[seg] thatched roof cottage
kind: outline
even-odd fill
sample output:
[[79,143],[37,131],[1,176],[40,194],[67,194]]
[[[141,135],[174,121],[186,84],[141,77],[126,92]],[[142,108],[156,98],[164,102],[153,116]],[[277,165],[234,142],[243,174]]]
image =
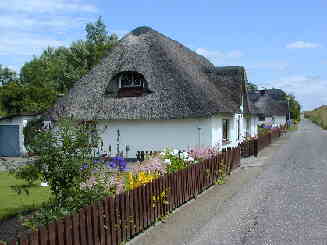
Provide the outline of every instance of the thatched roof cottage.
[[[134,157],[137,150],[161,150],[166,147],[185,149],[199,145],[211,146],[218,145],[228,142],[235,144],[244,138],[246,129],[243,118],[244,113],[249,114],[248,97],[246,91],[246,73],[244,67],[216,67],[204,57],[196,53],[179,43],[148,27],[139,27],[122,38],[119,43],[106,58],[89,73],[76,83],[67,96],[60,99],[51,112],[53,118],[73,116],[77,120],[96,120],[106,147],[115,146],[119,129],[120,145],[128,145],[130,149],[130,157]],[[256,129],[252,126],[249,133],[253,135]]]
[[286,99],[286,93],[279,89],[265,89],[249,92],[248,94],[250,102],[255,106],[259,115],[259,124],[266,124],[270,125],[277,126],[285,125],[287,120],[288,110],[288,103]]

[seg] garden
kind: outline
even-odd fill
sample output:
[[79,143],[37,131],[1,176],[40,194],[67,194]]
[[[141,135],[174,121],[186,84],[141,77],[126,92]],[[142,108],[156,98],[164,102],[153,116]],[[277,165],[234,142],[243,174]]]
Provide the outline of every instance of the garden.
[[[81,209],[109,197],[115,197],[139,188],[148,183],[155,182],[159,177],[168,176],[205,160],[210,159],[218,154],[218,150],[214,148],[196,148],[187,152],[174,149],[166,149],[153,155],[148,159],[128,169],[126,160],[121,156],[110,157],[106,154],[100,155],[95,154],[98,145],[101,145],[101,140],[97,135],[94,125],[87,122],[76,122],[67,119],[58,122],[55,130],[35,128],[35,132],[28,147],[30,152],[37,153],[39,157],[33,164],[11,169],[7,172],[2,173],[1,186],[2,196],[5,200],[0,210],[2,229],[6,229],[7,223],[14,222],[15,230],[7,232],[0,240],[12,239],[23,234],[29,230],[35,230],[40,226],[47,225],[77,212]],[[40,182],[47,183],[48,187],[40,187]],[[215,181],[219,183],[224,183],[221,177]],[[225,176],[222,168],[219,176]]]

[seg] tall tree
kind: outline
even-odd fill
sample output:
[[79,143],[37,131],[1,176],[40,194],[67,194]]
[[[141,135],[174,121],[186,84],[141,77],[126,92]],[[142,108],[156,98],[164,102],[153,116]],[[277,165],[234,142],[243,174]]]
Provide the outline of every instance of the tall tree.
[[8,82],[16,81],[18,78],[16,72],[8,68],[3,66],[0,63],[0,85],[4,85],[10,83]]
[[290,114],[290,118],[294,120],[300,121],[301,115],[301,107],[299,103],[296,99],[294,95],[292,94],[288,94],[287,93],[286,98],[288,101]]

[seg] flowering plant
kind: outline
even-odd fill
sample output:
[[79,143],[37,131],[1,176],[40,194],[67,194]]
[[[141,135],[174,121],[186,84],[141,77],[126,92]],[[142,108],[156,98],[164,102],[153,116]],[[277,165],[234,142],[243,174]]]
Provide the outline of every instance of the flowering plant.
[[146,160],[140,164],[137,165],[132,169],[133,173],[143,172],[147,172],[154,173],[162,175],[166,174],[166,169],[160,158],[161,157],[156,156],[151,159],[147,160]]
[[117,157],[113,157],[111,161],[107,161],[106,163],[107,167],[116,168],[118,168],[120,172],[121,171],[126,170],[127,164],[126,160],[123,157],[119,156],[115,156]]
[[198,147],[199,148],[195,148],[191,149],[189,154],[195,159],[199,161],[212,158],[212,157],[217,155],[219,151],[218,147],[206,147],[202,148]]
[[126,183],[126,188],[127,190],[131,190],[147,183],[152,182],[152,181],[160,176],[161,175],[149,172],[148,173],[146,172],[141,171],[135,174],[134,174],[131,172],[129,172]]
[[186,168],[188,165],[196,162],[194,158],[187,152],[183,151],[183,152],[176,149],[173,150],[167,149],[165,151],[160,153],[160,157],[163,162],[166,166],[166,169],[168,173],[170,173],[178,171],[178,170]]

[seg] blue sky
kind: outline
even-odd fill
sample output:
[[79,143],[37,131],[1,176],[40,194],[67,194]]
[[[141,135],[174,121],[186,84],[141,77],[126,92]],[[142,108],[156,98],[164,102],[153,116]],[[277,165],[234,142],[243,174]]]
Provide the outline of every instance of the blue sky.
[[304,109],[311,109],[322,104],[327,104],[327,25],[327,1],[323,0],[319,1],[261,1],[257,0],[247,1],[242,0],[226,1],[202,0],[203,1],[165,0],[112,1],[85,0],[0,0],[0,64],[10,67],[18,71],[24,62],[29,61],[34,55],[38,55],[48,46],[68,45],[73,41],[85,37],[84,27],[87,22],[94,21],[101,15],[110,32],[114,32],[121,36],[139,26],[147,25],[178,41],[197,52],[205,56],[218,66],[225,65],[242,65],[247,69],[248,80],[263,87],[269,87],[281,88],[297,97]]

